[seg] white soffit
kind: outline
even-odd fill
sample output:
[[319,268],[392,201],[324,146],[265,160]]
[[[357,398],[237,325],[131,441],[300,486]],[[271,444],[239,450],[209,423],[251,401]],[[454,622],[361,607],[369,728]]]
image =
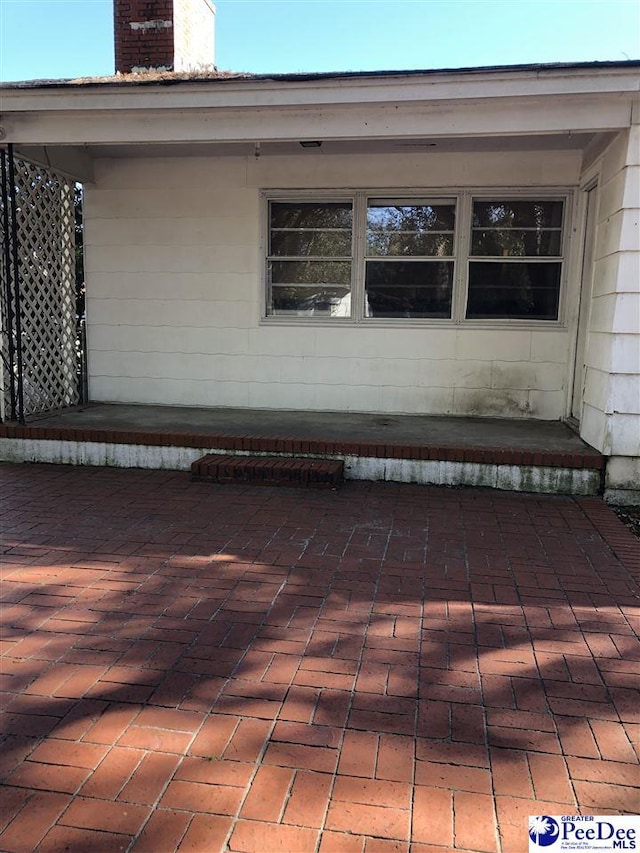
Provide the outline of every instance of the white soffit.
[[[516,136],[440,138],[436,140],[422,139],[332,140],[324,141],[319,148],[303,149],[298,140],[268,143],[261,143],[260,156],[289,156],[296,155],[310,157],[353,154],[379,154],[383,153],[406,154],[498,151],[583,150],[599,137],[611,138],[609,134],[568,133],[560,134]],[[255,156],[255,146],[251,143],[171,143],[165,144],[111,145],[90,145],[85,149],[92,158],[169,157],[242,156]]]

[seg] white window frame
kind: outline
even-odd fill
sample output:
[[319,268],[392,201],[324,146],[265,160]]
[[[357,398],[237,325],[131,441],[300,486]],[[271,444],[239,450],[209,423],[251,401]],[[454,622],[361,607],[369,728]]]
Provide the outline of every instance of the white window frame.
[[[566,329],[566,304],[568,285],[576,261],[570,236],[575,230],[575,187],[556,187],[440,188],[426,188],[316,189],[278,189],[261,191],[261,247],[262,279],[260,285],[261,314],[260,323],[266,325],[396,327],[447,327],[531,329]],[[467,319],[466,314],[472,223],[473,200],[482,201],[538,200],[563,201],[562,252],[561,256],[550,256],[547,260],[561,262],[561,273],[557,320],[511,318]],[[450,318],[389,318],[365,316],[365,277],[366,215],[368,199],[382,200],[395,198],[425,200],[434,203],[456,201],[456,213],[453,262],[454,267]],[[308,201],[327,202],[349,200],[353,203],[351,317],[312,317],[267,314],[268,284],[268,254],[270,231],[269,201]]]
[[[357,278],[355,261],[356,249],[356,212],[355,201],[350,193],[332,194],[317,193],[307,196],[297,195],[293,197],[286,196],[281,198],[269,195],[266,201],[265,217],[266,225],[266,233],[264,237],[264,279],[262,291],[262,318],[269,321],[278,320],[305,322],[309,320],[314,321],[328,321],[332,323],[338,320],[345,320],[351,323],[353,318],[354,288]],[[300,315],[269,314],[267,305],[271,295],[268,267],[269,263],[275,260],[284,260],[270,254],[271,233],[270,222],[270,204],[274,201],[288,202],[303,201],[321,204],[336,202],[350,202],[352,206],[351,262],[351,274],[350,291],[351,317],[307,317]],[[347,257],[326,257],[327,261],[344,261]]]

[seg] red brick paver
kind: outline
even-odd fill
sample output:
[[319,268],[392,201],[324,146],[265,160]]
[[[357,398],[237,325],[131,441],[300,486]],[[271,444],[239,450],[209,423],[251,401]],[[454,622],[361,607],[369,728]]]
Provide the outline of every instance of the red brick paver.
[[2,465],[2,608],[0,849],[9,853],[57,851],[248,851],[298,853],[425,853],[429,851],[517,853],[527,850],[526,817],[539,813],[634,813],[640,810],[638,759],[638,589],[632,575],[634,552],[613,514],[597,500],[351,482],[339,493],[190,483],[186,474],[129,470]]

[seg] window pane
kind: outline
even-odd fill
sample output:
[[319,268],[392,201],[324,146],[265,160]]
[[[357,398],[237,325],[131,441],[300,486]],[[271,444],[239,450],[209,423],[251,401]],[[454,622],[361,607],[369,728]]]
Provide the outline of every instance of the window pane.
[[271,234],[271,244],[270,255],[275,256],[323,256],[327,257],[336,256],[351,256],[351,230],[299,230],[272,229]]
[[367,212],[367,221],[368,227],[377,230],[415,230],[420,231],[435,230],[442,231],[453,230],[455,226],[455,204],[434,205],[430,204],[389,204],[389,201],[373,199],[369,201]]
[[425,256],[450,257],[453,253],[453,234],[421,234],[404,232],[398,233],[384,233],[367,231],[367,251],[369,255],[400,256]]
[[352,202],[271,202],[270,209],[270,228],[303,228],[308,229],[331,228],[345,228],[350,230],[352,225]]
[[514,201],[473,201],[473,228],[479,228],[562,228],[563,201],[533,200],[516,200]]
[[469,267],[469,289],[466,318],[471,319],[498,319],[502,318],[555,320],[558,316],[558,311],[561,271],[561,263],[532,263],[470,262]]
[[530,256],[561,256],[561,230],[478,230],[474,229],[472,233],[472,245],[471,254],[477,256],[505,256],[509,257]]
[[317,284],[326,285],[341,285],[350,288],[351,280],[351,261],[337,261],[275,261],[270,264],[270,280],[272,284],[295,285]]
[[385,201],[371,200],[367,209],[367,254],[372,255],[429,256],[450,256],[453,252],[453,232],[455,225],[455,205],[407,204],[403,203],[392,205]]
[[317,285],[300,287],[273,285],[271,305],[268,312],[272,315],[350,317],[350,291],[346,288],[339,288],[321,287]]
[[366,315],[370,317],[449,318],[451,313],[451,299],[453,276],[453,262],[440,262],[366,261]]

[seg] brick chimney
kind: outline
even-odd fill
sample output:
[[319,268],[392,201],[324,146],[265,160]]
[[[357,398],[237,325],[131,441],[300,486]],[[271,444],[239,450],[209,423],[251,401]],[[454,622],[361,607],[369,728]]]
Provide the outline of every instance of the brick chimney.
[[117,74],[149,70],[192,71],[212,68],[214,61],[214,35],[215,7],[212,0],[114,0],[115,68]]

